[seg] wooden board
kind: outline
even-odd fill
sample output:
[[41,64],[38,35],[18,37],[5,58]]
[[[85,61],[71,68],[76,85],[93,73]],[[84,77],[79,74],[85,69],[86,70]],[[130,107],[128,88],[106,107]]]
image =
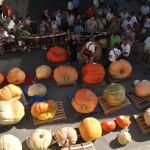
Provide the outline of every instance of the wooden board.
[[89,142],[85,143],[73,145],[67,148],[63,148],[60,150],[96,150],[92,142]]
[[33,125],[36,126],[38,125],[50,123],[61,120],[66,120],[67,118],[64,110],[63,103],[60,101],[55,103],[57,103],[57,105],[58,109],[56,113],[55,118],[43,121],[40,120],[34,117],[33,118]]
[[142,98],[135,95],[134,90],[133,88],[131,89],[128,91],[127,90],[127,95],[128,97],[135,105],[139,110],[145,109],[149,107],[150,107],[150,97],[142,97]]
[[122,108],[123,108],[131,104],[131,103],[127,97],[126,98],[125,102],[123,103],[119,106],[117,106],[115,107],[108,104],[107,101],[103,100],[102,97],[99,97],[98,100],[99,104],[103,110],[104,112],[104,114],[108,114],[121,109]]
[[149,133],[150,135],[150,127],[145,124],[144,118],[143,114],[135,114],[134,117],[137,123],[137,124],[142,132],[144,134],[148,134]]

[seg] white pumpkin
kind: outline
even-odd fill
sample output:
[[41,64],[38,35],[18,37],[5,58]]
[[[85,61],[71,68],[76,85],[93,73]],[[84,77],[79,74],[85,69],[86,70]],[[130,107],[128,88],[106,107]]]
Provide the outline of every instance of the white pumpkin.
[[25,113],[23,104],[19,101],[17,100],[11,99],[13,100],[5,101],[0,101],[0,124],[3,125],[15,124],[21,121],[22,118],[24,117]]
[[52,136],[51,131],[44,129],[37,129],[29,136],[31,137],[26,138],[26,140],[28,147],[32,150],[47,150],[50,145],[52,140]]
[[47,92],[47,88],[42,84],[40,83],[36,83],[38,84],[34,84],[30,86],[29,85],[28,94],[30,96],[45,96]]
[[121,145],[125,145],[131,142],[132,140],[131,136],[129,132],[123,132],[123,131],[119,133],[118,136],[118,141]]
[[59,129],[55,132],[55,136],[57,143],[58,141],[59,146],[61,146],[68,147],[69,145],[76,144],[77,140],[77,133],[75,129],[71,127],[65,127],[60,129]]
[[6,134],[8,135],[4,135],[0,137],[0,150],[22,150],[22,145],[19,139],[16,137],[10,134]]
[[52,72],[51,68],[49,66],[45,65],[41,65],[42,66],[38,66],[36,69],[36,78],[39,79],[48,79],[50,76]]
[[149,108],[145,111],[144,116],[144,120],[146,124],[146,125],[150,126],[150,108]]

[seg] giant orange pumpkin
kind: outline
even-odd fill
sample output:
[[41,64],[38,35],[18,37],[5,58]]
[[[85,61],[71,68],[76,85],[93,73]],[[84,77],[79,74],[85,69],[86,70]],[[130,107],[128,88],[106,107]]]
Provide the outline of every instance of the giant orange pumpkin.
[[19,68],[14,68],[12,69],[8,72],[7,77],[8,82],[16,85],[20,84],[24,82],[26,77],[25,72]]
[[59,85],[68,85],[73,84],[77,81],[78,77],[78,73],[76,69],[74,67],[67,65],[61,65],[57,67],[54,71],[54,79],[57,83]]
[[45,102],[37,102],[33,104],[31,108],[31,112],[32,116],[33,116],[39,119],[40,120],[45,120],[54,118],[57,110],[57,105],[55,101],[53,100],[49,100]]
[[103,81],[105,74],[105,72],[104,68],[101,64],[95,63],[88,63],[90,64],[86,64],[82,69],[82,71],[83,81],[88,84],[97,84]]
[[67,52],[63,47],[58,46],[55,46],[51,47],[48,51],[47,56],[47,60],[53,63],[58,63],[66,61],[68,57],[68,53]]
[[74,109],[78,112],[83,113],[90,113],[94,111],[97,105],[98,101],[98,99],[96,95],[91,90],[84,88],[79,90],[78,90],[72,100],[72,105]]
[[101,137],[102,133],[102,129],[100,124],[98,120],[95,118],[89,117],[91,118],[86,118],[80,122],[79,130],[82,138],[86,141],[93,141]]
[[132,67],[130,63],[128,61],[124,60],[120,59],[122,60],[119,60],[115,62],[111,63],[108,69],[108,71],[111,77],[115,79],[119,79],[122,80],[127,78],[131,75],[132,71]]

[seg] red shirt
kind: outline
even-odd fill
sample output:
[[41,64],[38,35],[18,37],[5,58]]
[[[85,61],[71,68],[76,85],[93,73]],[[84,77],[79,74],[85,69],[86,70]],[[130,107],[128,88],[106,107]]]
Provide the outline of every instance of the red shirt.
[[96,15],[96,13],[94,9],[93,8],[89,8],[86,12],[85,15],[89,18],[97,16]]

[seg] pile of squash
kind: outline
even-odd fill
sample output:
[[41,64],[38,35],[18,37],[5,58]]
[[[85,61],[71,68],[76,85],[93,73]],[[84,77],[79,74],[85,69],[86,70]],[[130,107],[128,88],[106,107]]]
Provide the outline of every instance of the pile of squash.
[[22,118],[24,117],[25,113],[23,104],[20,101],[21,97],[22,99],[22,94],[23,94],[21,89],[18,87],[12,84],[10,84],[0,89],[0,124],[2,125],[6,125],[15,124],[21,121]]

